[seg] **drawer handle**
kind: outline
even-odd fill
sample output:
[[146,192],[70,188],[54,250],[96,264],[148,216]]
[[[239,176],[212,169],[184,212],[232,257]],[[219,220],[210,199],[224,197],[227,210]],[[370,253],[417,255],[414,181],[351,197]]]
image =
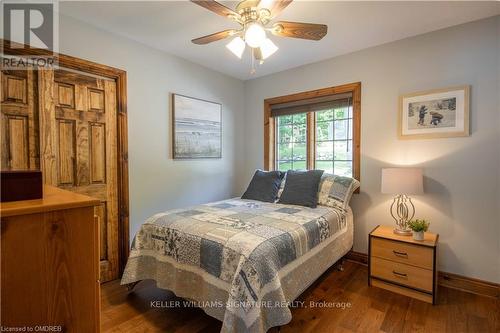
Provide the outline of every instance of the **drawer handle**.
[[393,274],[399,277],[403,277],[406,278],[407,276],[407,274],[405,273],[401,273],[393,270]]
[[405,252],[401,252],[393,250],[394,255],[402,257],[408,257],[408,254]]

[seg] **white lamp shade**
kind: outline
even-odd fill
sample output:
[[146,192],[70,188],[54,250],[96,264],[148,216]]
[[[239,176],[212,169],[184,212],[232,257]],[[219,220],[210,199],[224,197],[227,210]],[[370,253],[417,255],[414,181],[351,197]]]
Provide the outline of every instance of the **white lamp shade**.
[[278,50],[278,47],[268,38],[267,38],[261,43],[260,47],[261,55],[262,55],[262,59],[266,59],[267,58],[273,54]]
[[232,41],[227,44],[226,47],[235,55],[239,58],[241,59],[246,45],[242,38],[238,37],[235,37]]
[[382,168],[381,192],[388,194],[423,194],[423,178],[422,169],[418,168]]

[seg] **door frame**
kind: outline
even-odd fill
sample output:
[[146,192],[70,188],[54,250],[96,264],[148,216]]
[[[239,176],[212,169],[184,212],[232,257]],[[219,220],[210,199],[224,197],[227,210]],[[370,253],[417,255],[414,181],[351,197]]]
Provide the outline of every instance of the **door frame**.
[[7,55],[24,56],[51,56],[56,59],[60,67],[76,70],[85,73],[102,76],[116,81],[117,103],[117,140],[118,150],[117,154],[118,158],[117,164],[118,168],[118,206],[119,210],[118,233],[118,256],[119,276],[122,274],[129,255],[129,191],[128,168],[128,145],[127,112],[127,78],[126,71],[120,69],[79,58],[59,53],[54,53],[45,49],[30,48],[22,44],[12,42],[8,40],[0,39],[3,49],[3,53]]

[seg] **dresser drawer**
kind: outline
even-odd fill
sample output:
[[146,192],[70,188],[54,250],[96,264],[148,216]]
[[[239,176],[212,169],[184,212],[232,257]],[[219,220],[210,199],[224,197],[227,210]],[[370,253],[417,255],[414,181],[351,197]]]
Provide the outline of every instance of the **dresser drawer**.
[[416,245],[374,237],[371,237],[371,252],[372,256],[386,259],[431,270],[433,269],[433,249],[434,248]]
[[372,256],[370,266],[371,276],[403,285],[429,292],[432,292],[433,282],[433,271],[388,260]]

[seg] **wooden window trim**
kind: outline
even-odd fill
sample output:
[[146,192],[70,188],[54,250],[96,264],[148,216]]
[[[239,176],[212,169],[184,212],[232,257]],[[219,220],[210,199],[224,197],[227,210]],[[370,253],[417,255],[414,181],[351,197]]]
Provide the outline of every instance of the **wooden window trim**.
[[[266,99],[264,101],[264,166],[265,170],[274,170],[276,158],[275,146],[276,142],[275,124],[275,120],[271,115],[271,105],[291,102],[318,97],[346,93],[352,93],[353,123],[353,177],[360,181],[360,143],[361,121],[361,82],[356,82],[348,84],[304,92],[283,96]],[[307,159],[307,168],[313,168],[315,155],[315,118],[313,113],[308,113],[307,124],[307,136],[308,140]]]
[[118,225],[119,267],[119,274],[122,274],[129,255],[129,191],[128,168],[127,109],[127,78],[126,71],[105,65],[63,54],[54,53],[48,50],[35,48],[31,48],[25,45],[0,38],[0,42],[3,47],[3,53],[7,55],[14,55],[22,57],[31,55],[46,56],[51,56],[56,59],[60,67],[77,70],[83,72],[101,76],[115,80],[116,84],[117,98],[117,115],[118,175],[118,193],[119,221]]

